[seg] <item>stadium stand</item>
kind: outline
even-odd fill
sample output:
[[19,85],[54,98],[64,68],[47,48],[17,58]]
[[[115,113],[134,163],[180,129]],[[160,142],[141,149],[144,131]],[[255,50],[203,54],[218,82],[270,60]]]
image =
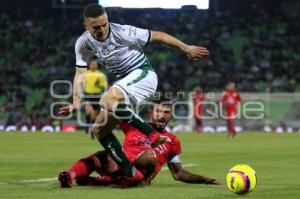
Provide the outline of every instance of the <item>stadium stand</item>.
[[[238,89],[244,92],[263,92],[267,90],[274,92],[300,92],[300,87],[298,83],[300,79],[299,67],[300,63],[300,22],[300,15],[289,16],[279,10],[271,11],[256,8],[248,15],[239,16],[230,12],[217,12],[213,15],[207,11],[200,11],[195,9],[169,10],[154,9],[144,10],[132,10],[128,12],[124,9],[112,9],[108,11],[111,22],[130,24],[155,30],[160,30],[168,32],[190,43],[198,43],[208,47],[212,56],[202,62],[190,62],[181,54],[174,50],[154,44],[144,48],[160,78],[159,91],[190,91],[197,85],[202,85],[205,91],[221,91],[225,82],[231,80],[238,82]],[[63,79],[72,80],[74,69],[74,45],[76,37],[84,31],[81,19],[78,13],[57,13],[50,16],[46,15],[32,16],[12,16],[8,14],[0,14],[0,35],[1,39],[0,46],[0,71],[2,79],[0,79],[0,92],[5,95],[0,95],[0,106],[2,110],[0,114],[0,118],[8,123],[41,125],[53,122],[49,117],[49,107],[51,102],[55,100],[49,95],[49,85],[54,80]],[[110,81],[114,80],[110,76]]]

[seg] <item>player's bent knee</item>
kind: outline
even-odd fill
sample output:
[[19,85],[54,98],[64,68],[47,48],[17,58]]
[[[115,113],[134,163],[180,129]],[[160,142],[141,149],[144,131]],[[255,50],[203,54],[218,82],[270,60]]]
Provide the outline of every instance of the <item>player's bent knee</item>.
[[144,151],[144,153],[147,158],[147,159],[152,160],[150,161],[156,160],[156,156],[154,151],[152,149],[148,149]]
[[156,163],[156,156],[153,150],[148,150],[147,152],[148,160],[148,164],[155,165]]
[[100,104],[101,108],[109,112],[113,112],[114,108],[114,104],[115,104],[113,100],[111,98],[107,97],[103,97],[100,102]]

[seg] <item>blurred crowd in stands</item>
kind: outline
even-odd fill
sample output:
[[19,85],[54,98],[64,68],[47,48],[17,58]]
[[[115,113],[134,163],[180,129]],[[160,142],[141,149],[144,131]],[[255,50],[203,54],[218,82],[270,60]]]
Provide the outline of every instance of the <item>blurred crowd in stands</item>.
[[[242,92],[264,92],[268,90],[272,92],[295,92],[300,91],[300,71],[300,15],[286,16],[279,10],[271,12],[260,9],[254,9],[246,15],[236,15],[232,13],[216,13],[212,15],[207,11],[189,9],[177,10],[161,10],[157,9],[141,10],[112,9],[107,11],[111,22],[134,25],[140,27],[167,32],[191,44],[198,44],[208,47],[210,51],[210,57],[204,60],[195,62],[188,61],[186,57],[177,50],[157,44],[151,44],[144,49],[159,77],[159,91],[192,91],[194,87],[200,85],[205,92],[223,90],[226,82],[230,80],[237,82],[238,89]],[[0,108],[0,120],[6,120],[7,124],[12,123],[17,124],[40,125],[52,123],[49,113],[51,102],[64,99],[56,99],[51,96],[49,90],[52,81],[60,79],[72,81],[75,61],[74,48],[75,39],[84,31],[80,10],[76,15],[67,13],[50,16],[29,16],[31,17],[0,14],[0,55]],[[112,83],[113,79],[109,74],[109,79]]]

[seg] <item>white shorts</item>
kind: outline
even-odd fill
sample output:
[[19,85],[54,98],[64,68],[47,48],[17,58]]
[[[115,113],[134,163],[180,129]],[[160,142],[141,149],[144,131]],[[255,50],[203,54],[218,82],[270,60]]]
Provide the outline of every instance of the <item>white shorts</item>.
[[125,99],[125,103],[128,104],[132,104],[134,105],[139,104],[152,95],[156,92],[158,81],[156,73],[150,69],[138,68],[129,73],[128,75],[114,83],[114,85],[112,86],[119,88],[123,93]]

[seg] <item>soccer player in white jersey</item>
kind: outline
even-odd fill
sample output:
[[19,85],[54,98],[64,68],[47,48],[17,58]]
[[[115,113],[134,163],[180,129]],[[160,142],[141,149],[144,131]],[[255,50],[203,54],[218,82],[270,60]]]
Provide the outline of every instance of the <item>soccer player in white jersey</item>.
[[120,120],[127,122],[144,132],[153,141],[159,140],[159,133],[155,133],[152,127],[146,123],[135,114],[129,106],[130,104],[135,105],[141,103],[148,97],[154,94],[156,90],[158,79],[142,49],[147,44],[153,42],[159,42],[177,48],[187,55],[188,59],[195,60],[206,56],[210,53],[206,48],[192,45],[188,45],[168,34],[163,32],[143,29],[128,25],[122,25],[109,22],[107,14],[105,10],[101,5],[91,4],[85,7],[83,14],[86,31],[78,38],[75,45],[76,61],[76,71],[74,79],[73,92],[73,101],[72,105],[62,107],[59,112],[60,115],[65,115],[79,108],[82,96],[80,92],[84,83],[84,78],[81,78],[86,71],[87,64],[91,58],[96,57],[98,61],[119,78],[101,99],[100,103],[102,110],[99,114],[92,128],[92,131],[106,150],[124,171],[124,176],[133,181],[139,181],[143,177],[141,173],[133,167],[125,155],[120,144],[112,132]]

